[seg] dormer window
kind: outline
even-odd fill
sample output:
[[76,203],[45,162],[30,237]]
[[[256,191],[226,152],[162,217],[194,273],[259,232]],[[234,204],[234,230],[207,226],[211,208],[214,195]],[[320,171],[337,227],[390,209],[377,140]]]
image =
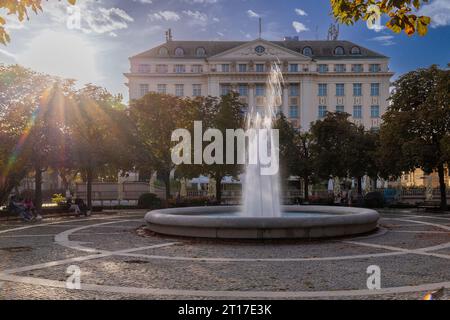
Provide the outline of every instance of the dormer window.
[[168,56],[169,52],[167,48],[165,47],[161,47],[158,52],[159,56]]
[[353,55],[360,55],[361,53],[361,51],[359,47],[355,46],[353,48],[352,46],[351,53]]
[[175,49],[175,56],[179,57],[183,57],[184,55],[184,50],[181,48],[179,47]]
[[205,48],[201,47],[200,47],[196,49],[196,56],[198,57],[202,57],[206,56],[206,52]]
[[303,55],[311,57],[313,54],[312,48],[310,47],[305,47],[304,49],[303,47],[302,53]]
[[334,55],[344,55],[345,53],[344,48],[340,46],[339,46],[335,48],[334,51]]

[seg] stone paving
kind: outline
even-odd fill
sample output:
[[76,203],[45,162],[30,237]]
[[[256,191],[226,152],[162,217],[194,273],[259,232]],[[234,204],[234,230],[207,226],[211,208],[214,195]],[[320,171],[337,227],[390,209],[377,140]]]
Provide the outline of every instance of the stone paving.
[[[147,231],[143,219],[145,211],[135,211],[101,214],[88,218],[51,218],[35,224],[23,224],[17,221],[0,222],[0,299],[421,299],[426,292],[446,287],[445,299],[450,299],[450,215],[430,214],[414,210],[383,210],[379,230],[372,235],[317,241],[222,241],[200,240],[159,236]],[[367,286],[367,268],[374,265],[381,269],[381,290],[369,290]],[[77,283],[77,274],[68,273],[75,265],[80,271],[80,289],[68,289],[67,283]]]

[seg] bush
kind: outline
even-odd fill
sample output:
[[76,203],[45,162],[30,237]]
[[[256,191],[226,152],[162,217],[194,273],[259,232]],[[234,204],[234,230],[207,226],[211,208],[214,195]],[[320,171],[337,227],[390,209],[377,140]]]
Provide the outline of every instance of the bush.
[[369,192],[364,198],[364,206],[370,208],[382,208],[384,205],[384,199],[383,195],[379,192]]
[[142,209],[156,209],[161,207],[161,201],[157,196],[156,194],[148,193],[141,195],[138,200],[138,207]]

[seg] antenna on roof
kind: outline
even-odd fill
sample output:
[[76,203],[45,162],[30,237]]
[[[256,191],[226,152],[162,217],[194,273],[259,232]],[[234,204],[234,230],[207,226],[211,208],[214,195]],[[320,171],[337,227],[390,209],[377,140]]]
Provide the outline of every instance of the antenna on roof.
[[339,24],[331,24],[328,30],[327,40],[338,40],[339,34]]
[[259,39],[263,38],[262,37],[262,19],[263,18],[259,17]]
[[170,28],[166,31],[165,36],[166,34],[166,42],[169,42],[173,40],[172,31]]

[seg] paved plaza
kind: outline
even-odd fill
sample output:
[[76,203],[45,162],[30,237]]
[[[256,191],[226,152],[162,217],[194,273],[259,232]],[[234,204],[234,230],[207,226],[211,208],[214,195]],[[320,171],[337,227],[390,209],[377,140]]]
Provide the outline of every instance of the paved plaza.
[[[23,224],[17,221],[0,221],[0,299],[420,299],[430,290],[446,288],[444,299],[450,299],[450,215],[432,214],[414,210],[384,210],[382,214],[379,231],[366,236],[315,241],[219,241],[176,238],[155,235],[145,229],[144,211],[108,212],[87,218],[49,218],[34,224]],[[381,272],[381,290],[368,290],[368,266],[378,266]],[[81,289],[68,289],[67,284],[76,284],[79,278]]]

